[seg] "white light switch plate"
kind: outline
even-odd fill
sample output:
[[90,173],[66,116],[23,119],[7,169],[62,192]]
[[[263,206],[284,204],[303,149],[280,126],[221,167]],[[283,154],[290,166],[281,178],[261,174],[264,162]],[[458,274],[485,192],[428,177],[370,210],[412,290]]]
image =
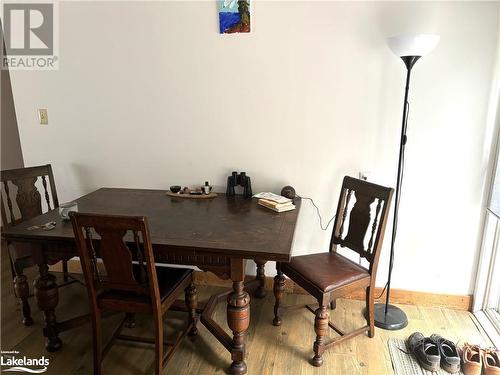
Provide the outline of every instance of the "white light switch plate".
[[48,123],[48,114],[47,109],[38,109],[38,115],[39,123],[42,125],[47,125]]
[[359,179],[366,181],[368,181],[368,180],[370,176],[370,172],[368,171],[360,171],[359,174]]

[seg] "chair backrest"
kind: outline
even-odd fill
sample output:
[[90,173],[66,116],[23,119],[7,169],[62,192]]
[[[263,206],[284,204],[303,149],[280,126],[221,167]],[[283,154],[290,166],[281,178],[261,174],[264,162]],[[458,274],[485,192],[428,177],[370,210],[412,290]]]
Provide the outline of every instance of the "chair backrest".
[[354,251],[364,258],[370,263],[369,272],[376,271],[377,264],[381,249],[393,193],[393,189],[350,177],[346,176],[344,178],[338,204],[334,228],[332,235],[330,247],[330,251],[336,251],[336,246],[346,247]]
[[42,214],[42,197],[36,185],[41,180],[44,198],[48,210],[58,208],[59,204],[53,175],[51,165],[47,164],[48,165],[15,169],[1,171],[1,217],[3,226],[12,226]]
[[[72,211],[70,214],[81,263],[90,299],[93,304],[97,304],[97,294],[103,290],[109,290],[129,292],[150,296],[152,301],[160,301],[158,283],[148,225],[145,217],[122,216],[78,213]],[[137,267],[133,268],[133,260],[137,261]],[[102,264],[97,260],[102,258]]]

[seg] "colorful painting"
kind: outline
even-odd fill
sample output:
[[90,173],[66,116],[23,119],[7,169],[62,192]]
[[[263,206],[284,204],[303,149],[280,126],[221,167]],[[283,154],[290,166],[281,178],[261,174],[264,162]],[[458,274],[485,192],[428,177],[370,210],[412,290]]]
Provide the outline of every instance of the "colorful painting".
[[250,32],[250,0],[217,0],[218,4],[219,20],[219,25],[220,33],[246,33]]

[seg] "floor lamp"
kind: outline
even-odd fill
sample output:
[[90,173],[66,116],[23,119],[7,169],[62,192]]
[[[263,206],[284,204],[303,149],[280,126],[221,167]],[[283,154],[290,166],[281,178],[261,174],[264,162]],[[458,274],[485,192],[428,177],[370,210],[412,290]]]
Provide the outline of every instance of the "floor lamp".
[[408,98],[411,70],[415,63],[423,56],[429,53],[437,44],[440,36],[431,34],[419,34],[417,35],[405,35],[388,38],[387,42],[392,52],[402,59],[407,69],[402,121],[396,189],[393,222],[391,245],[389,271],[387,285],[386,302],[375,304],[374,312],[375,316],[375,325],[380,328],[390,330],[396,330],[404,328],[408,323],[406,315],[402,310],[393,305],[389,304],[390,298],[391,279],[394,259],[394,252],[397,230],[399,204],[400,200],[404,166],[404,154],[407,138],[406,134],[408,119],[408,115],[409,105]]

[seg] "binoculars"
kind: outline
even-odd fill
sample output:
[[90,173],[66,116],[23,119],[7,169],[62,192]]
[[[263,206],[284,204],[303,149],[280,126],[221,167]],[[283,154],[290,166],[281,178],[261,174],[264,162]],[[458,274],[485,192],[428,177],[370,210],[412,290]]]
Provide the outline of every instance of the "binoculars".
[[250,177],[246,175],[246,172],[242,172],[238,174],[235,170],[229,177],[228,175],[227,183],[226,196],[235,196],[235,186],[239,186],[243,187],[243,196],[246,198],[251,198],[253,194],[252,195],[251,182]]

